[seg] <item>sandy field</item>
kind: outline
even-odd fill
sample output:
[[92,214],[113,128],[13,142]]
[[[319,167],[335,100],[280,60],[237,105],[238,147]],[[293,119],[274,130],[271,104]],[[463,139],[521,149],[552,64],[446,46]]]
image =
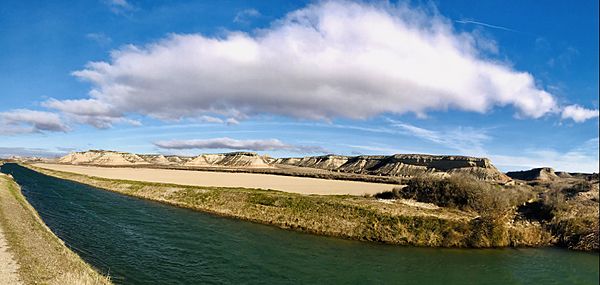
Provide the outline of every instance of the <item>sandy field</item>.
[[131,180],[199,186],[230,187],[256,188],[278,190],[288,192],[304,194],[337,195],[347,194],[352,195],[374,194],[379,192],[391,190],[396,185],[353,181],[332,180],[312,178],[271,175],[267,174],[235,173],[160,169],[116,167],[104,167],[37,163],[33,166],[54,170],[70,172],[103,178]]

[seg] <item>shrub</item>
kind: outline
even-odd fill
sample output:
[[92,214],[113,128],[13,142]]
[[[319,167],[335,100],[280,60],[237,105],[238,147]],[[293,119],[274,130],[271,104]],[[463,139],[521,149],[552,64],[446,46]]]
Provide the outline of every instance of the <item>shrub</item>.
[[403,188],[395,188],[391,191],[379,193],[375,195],[376,198],[385,199],[396,199],[400,198],[409,199],[413,199],[422,202],[432,203],[444,207],[456,208],[461,210],[478,212],[482,216],[492,216],[496,218],[504,216],[511,207],[522,205],[535,196],[530,186],[502,186],[475,179],[473,177],[461,174],[456,174],[449,177],[443,178],[428,176],[422,176],[413,178],[407,182],[407,186]]
[[583,192],[587,192],[591,190],[592,188],[592,183],[591,183],[587,181],[579,181],[571,185],[567,186],[562,189],[562,192],[567,196],[565,197],[571,198],[577,195],[578,193]]
[[399,195],[404,198],[413,199],[422,202],[434,203],[438,206],[456,208],[463,210],[479,212],[481,215],[502,212],[509,208],[510,204],[510,200],[501,186],[492,184],[482,181],[476,180],[470,177],[462,175],[454,175],[446,178],[418,177],[409,180],[407,186],[399,191]]
[[375,194],[374,197],[380,199],[399,199],[404,198],[401,193],[401,189],[403,189],[399,187],[395,187],[390,191],[386,191]]

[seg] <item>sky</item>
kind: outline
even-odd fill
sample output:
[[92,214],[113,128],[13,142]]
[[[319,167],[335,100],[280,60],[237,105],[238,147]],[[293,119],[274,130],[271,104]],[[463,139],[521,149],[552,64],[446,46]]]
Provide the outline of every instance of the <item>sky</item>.
[[575,4],[562,1],[355,1],[147,1],[136,0],[4,1],[0,8],[0,157],[15,155],[55,157],[74,151],[101,149],[132,152],[192,155],[234,151],[252,151],[277,157],[334,154],[351,155],[417,153],[480,156],[489,157],[497,167],[504,171],[546,166],[573,172],[598,172],[598,93],[598,1],[579,1]]

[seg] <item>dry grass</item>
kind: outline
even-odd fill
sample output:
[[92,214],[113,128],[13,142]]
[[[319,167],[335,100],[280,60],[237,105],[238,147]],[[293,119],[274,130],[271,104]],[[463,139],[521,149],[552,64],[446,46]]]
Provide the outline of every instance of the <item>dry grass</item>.
[[558,237],[558,241],[561,245],[572,249],[588,251],[598,251],[600,242],[599,218],[600,210],[598,201],[599,191],[599,184],[598,180],[585,181],[580,179],[565,179],[558,182],[551,182],[544,184],[539,184],[535,187],[541,192],[543,208],[548,213],[548,224],[554,234]]
[[8,175],[0,174],[0,225],[3,229],[10,248],[19,266],[18,274],[26,284],[87,284],[111,284],[110,279],[96,272],[77,255],[66,247],[63,242],[50,231],[22,194],[17,184]]

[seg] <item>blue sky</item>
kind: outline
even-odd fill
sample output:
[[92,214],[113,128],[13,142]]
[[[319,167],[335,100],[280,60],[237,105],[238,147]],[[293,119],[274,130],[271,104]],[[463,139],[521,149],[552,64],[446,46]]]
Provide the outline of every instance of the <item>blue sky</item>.
[[105,149],[145,153],[186,154],[249,150],[281,157],[335,153],[346,155],[408,153],[458,154],[489,157],[502,170],[549,166],[568,171],[598,171],[598,1],[580,1],[575,5],[559,1],[517,1],[424,1],[402,2],[310,1],[179,1],[91,0],[87,1],[4,1],[0,8],[0,155],[59,155],[72,150]]

